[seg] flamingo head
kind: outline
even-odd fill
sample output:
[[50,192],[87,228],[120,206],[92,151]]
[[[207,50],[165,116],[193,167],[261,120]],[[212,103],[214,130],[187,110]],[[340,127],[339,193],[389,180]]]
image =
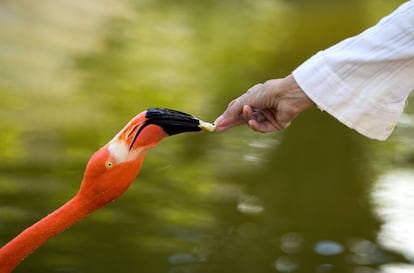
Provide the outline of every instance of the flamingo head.
[[181,112],[169,109],[159,108],[151,108],[137,115],[108,143],[97,151],[90,159],[87,165],[79,193],[82,196],[93,202],[98,208],[120,196],[131,184],[139,172],[146,151],[155,146],[165,137],[184,132],[199,131],[203,128],[203,122],[191,115]]

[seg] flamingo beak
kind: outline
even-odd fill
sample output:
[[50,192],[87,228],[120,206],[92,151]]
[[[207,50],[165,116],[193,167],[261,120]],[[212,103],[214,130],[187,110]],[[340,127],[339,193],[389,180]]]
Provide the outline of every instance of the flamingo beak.
[[150,124],[157,125],[163,129],[169,136],[185,132],[199,131],[203,130],[201,126],[202,122],[197,118],[189,114],[174,110],[170,109],[162,108],[151,108],[146,111],[146,119],[145,123],[148,125]]
[[[192,132],[204,130],[210,131],[214,131],[214,125],[203,121],[189,114],[174,110],[163,108],[150,108],[134,117],[111,142],[110,149],[122,155],[120,158],[129,158],[128,152],[138,149],[154,147],[162,138],[173,135],[185,132]],[[117,147],[125,147],[126,149],[122,148],[118,149]]]

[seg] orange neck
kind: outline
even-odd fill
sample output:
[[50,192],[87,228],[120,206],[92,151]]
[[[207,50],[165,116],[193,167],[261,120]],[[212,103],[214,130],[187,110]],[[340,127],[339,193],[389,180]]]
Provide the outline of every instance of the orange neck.
[[16,237],[0,249],[0,273],[10,273],[22,260],[45,242],[54,236],[60,233],[95,210],[99,208],[99,207],[90,202],[79,193],[70,200],[52,213],[31,226],[22,232]]

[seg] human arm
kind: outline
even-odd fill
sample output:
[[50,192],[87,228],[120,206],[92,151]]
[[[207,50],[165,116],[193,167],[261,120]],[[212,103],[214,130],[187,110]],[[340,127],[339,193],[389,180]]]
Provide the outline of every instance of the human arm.
[[[304,93],[321,109],[325,110],[344,124],[368,137],[383,140],[390,135],[403,109],[406,99],[414,86],[414,1],[408,1],[373,27],[354,37],[347,39],[328,49],[320,52],[312,57],[292,72],[293,78]],[[249,98],[238,99],[215,121],[219,131],[243,123],[240,118],[249,125],[255,122],[243,115],[243,106],[239,105],[254,98],[248,91],[244,96]],[[279,120],[278,116],[283,114],[278,107],[278,103],[284,94],[280,94],[272,100],[274,104],[268,109],[273,109],[274,119]],[[258,115],[261,121],[263,122],[263,115]],[[288,125],[290,121],[285,121],[284,125]],[[279,130],[286,127],[274,128]],[[259,108],[256,112],[264,110]]]
[[292,74],[305,93],[321,108],[349,127],[368,137],[381,140],[385,140],[392,132],[405,105],[406,99],[414,87],[414,1],[408,1],[373,27],[354,37],[345,40],[324,51],[320,52],[309,59],[296,69]]

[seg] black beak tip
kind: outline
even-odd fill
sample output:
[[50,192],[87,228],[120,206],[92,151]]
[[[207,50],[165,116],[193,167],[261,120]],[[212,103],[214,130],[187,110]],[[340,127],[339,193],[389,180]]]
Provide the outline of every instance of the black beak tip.
[[201,131],[199,119],[189,114],[175,110],[164,108],[151,108],[146,111],[146,123],[150,124],[154,124],[159,126],[169,135],[173,135],[185,132]]

